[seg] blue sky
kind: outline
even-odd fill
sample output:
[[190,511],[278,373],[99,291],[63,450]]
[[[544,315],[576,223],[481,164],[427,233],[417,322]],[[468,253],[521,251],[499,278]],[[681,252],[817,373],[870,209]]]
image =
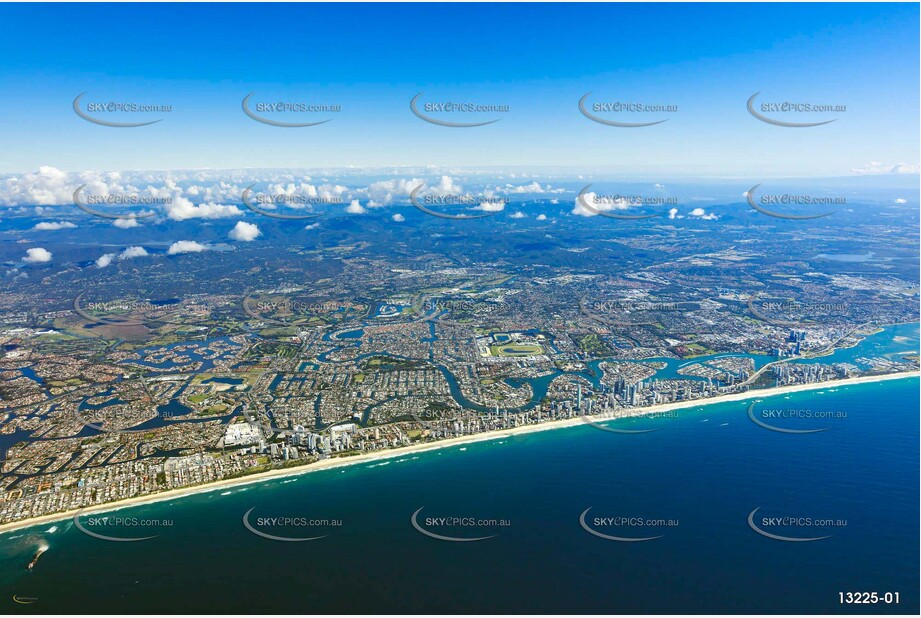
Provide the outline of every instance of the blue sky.
[[[6,103],[0,115],[0,173],[26,172],[44,165],[70,171],[82,170],[436,165],[475,168],[517,166],[608,168],[619,171],[716,176],[837,176],[868,168],[917,167],[919,154],[919,6],[910,4],[511,5],[292,5],[57,4],[0,6],[4,35],[0,40],[0,76]],[[260,124],[243,115],[239,102],[252,90],[261,98],[342,105],[332,122],[312,128],[284,129]],[[509,105],[500,122],[485,127],[454,129],[424,123],[409,112],[409,99],[422,90],[428,99]],[[105,128],[79,119],[70,108],[75,96],[86,90],[88,99],[173,105],[157,125],[128,129]],[[641,128],[612,128],[586,120],[577,110],[578,99],[590,90],[597,101],[629,101],[678,106],[665,124]],[[759,90],[765,100],[847,105],[846,113],[820,115],[839,120],[826,126],[790,129],[759,122],[746,112],[746,99]]]

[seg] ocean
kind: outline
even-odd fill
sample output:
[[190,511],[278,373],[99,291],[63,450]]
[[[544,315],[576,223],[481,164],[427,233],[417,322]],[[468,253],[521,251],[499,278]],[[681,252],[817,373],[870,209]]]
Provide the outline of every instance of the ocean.
[[[748,401],[695,407],[660,419],[612,421],[607,427],[657,429],[646,433],[613,433],[587,425],[503,438],[201,494],[109,513],[126,521],[98,521],[98,514],[79,519],[84,530],[116,538],[154,537],[137,541],[102,540],[83,532],[70,520],[0,535],[0,591],[10,613],[178,612],[397,613],[919,613],[919,380],[912,378],[776,396],[758,401],[750,413],[766,425],[810,433],[770,431],[751,420]],[[879,603],[842,606],[839,592],[877,592]],[[26,567],[41,546],[47,547],[31,572]],[[272,540],[258,533],[283,538],[319,538],[302,541]]]

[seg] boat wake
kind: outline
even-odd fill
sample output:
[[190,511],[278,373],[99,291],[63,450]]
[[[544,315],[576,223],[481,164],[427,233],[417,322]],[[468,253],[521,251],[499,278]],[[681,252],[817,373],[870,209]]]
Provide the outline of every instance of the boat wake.
[[43,543],[38,549],[32,560],[28,565],[28,570],[32,571],[41,555],[49,549],[48,545]]

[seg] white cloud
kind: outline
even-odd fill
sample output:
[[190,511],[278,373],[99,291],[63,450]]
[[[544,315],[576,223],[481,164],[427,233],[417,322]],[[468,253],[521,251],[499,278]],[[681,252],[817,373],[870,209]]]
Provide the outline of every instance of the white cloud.
[[431,188],[437,194],[442,195],[446,195],[460,193],[463,191],[461,185],[457,184],[454,179],[444,174],[440,179],[438,184]]
[[907,199],[901,198],[897,198],[895,201],[896,204],[905,204],[907,203]]
[[400,222],[405,222],[405,218],[402,214],[398,213],[397,213],[392,216],[392,220],[399,223]]
[[56,222],[41,222],[35,225],[33,229],[38,230],[55,230],[75,228],[78,226],[70,222],[60,221]]
[[[604,195],[599,196],[592,192],[582,193],[581,202],[579,196],[576,196],[572,213],[581,216],[594,216],[599,212],[606,212],[614,210],[625,210],[637,204],[623,198],[616,198]],[[585,208],[582,204],[583,201],[590,208]]]
[[311,230],[319,228],[319,223],[312,223],[307,225],[306,225],[304,229],[307,230]]
[[671,208],[669,211],[668,216],[669,219],[675,219],[679,210],[676,208]]
[[29,248],[27,251],[27,255],[24,259],[25,262],[30,263],[46,263],[51,261],[52,257],[52,253],[43,248]]
[[148,252],[144,248],[140,246],[129,246],[120,254],[119,259],[121,260],[147,256]]
[[510,214],[510,218],[517,219],[521,219],[526,217],[526,216],[523,212],[519,211],[518,211],[511,215]]
[[120,253],[108,253],[101,256],[96,260],[95,264],[100,268],[104,268],[110,265],[116,258],[120,261],[140,257],[144,257],[149,255],[145,248],[138,246],[129,246]]
[[441,196],[462,194],[463,190],[454,178],[443,174],[435,185],[427,185],[423,179],[415,178],[399,178],[377,181],[363,189],[357,189],[354,193],[369,197],[368,206],[372,208],[388,205],[398,200],[407,198],[419,187],[417,195],[422,196],[436,195]]
[[237,206],[233,205],[225,205],[209,202],[194,205],[187,197],[175,196],[170,202],[164,205],[166,212],[168,218],[179,221],[196,218],[209,219],[225,218],[229,217],[240,216],[243,214]]
[[540,221],[545,221],[547,218],[545,214],[541,214],[537,216],[537,220]]
[[359,201],[357,200],[352,200],[350,204],[346,207],[345,212],[352,214],[362,214],[366,212],[366,209],[360,205]]
[[504,210],[505,206],[505,202],[500,200],[494,201],[482,201],[478,206],[473,209],[477,210],[481,210],[485,212],[500,212]]
[[696,217],[705,220],[717,220],[719,217],[712,212],[708,214],[703,208],[694,208],[691,212],[689,216]]
[[349,193],[349,189],[347,187],[340,185],[326,184],[318,187],[317,190],[318,196],[329,201],[341,200],[344,195]]
[[110,265],[117,254],[115,253],[107,253],[98,258],[95,263],[98,268],[104,268]]
[[182,240],[172,243],[167,252],[170,255],[186,253],[195,253],[208,250],[207,246],[195,241]]
[[[264,193],[275,197],[280,196],[294,197],[295,196],[314,198],[318,197],[317,187],[311,184],[303,183],[296,184],[294,183],[272,183],[267,188]],[[279,200],[293,207],[298,207],[302,206],[298,200]]]
[[262,234],[260,230],[256,224],[248,223],[240,220],[229,233],[229,237],[234,240],[245,242],[253,241]]
[[532,194],[555,193],[560,193],[564,192],[564,189],[553,189],[549,183],[546,187],[542,187],[537,181],[534,181],[526,185],[515,186],[511,184],[506,184],[505,192],[511,194]]
[[113,223],[114,226],[122,229],[127,229],[137,227],[139,226],[138,222],[136,218],[120,218],[114,220]]
[[918,165],[911,165],[902,163],[894,164],[888,164],[876,161],[872,161],[860,167],[851,169],[851,173],[859,175],[880,174],[918,174],[921,169]]
[[365,194],[369,199],[369,206],[379,206],[391,204],[396,199],[403,197],[408,197],[414,189],[424,182],[420,179],[411,178],[413,179],[393,179],[378,181],[373,183],[366,189],[358,192]]
[[73,189],[67,190],[68,174],[56,168],[49,166],[41,166],[37,172],[11,176],[0,181],[0,202],[9,205],[58,205],[70,203]]
[[[172,205],[157,201],[157,209],[175,219],[198,218],[214,218],[234,216],[233,206],[222,206],[239,200],[242,190],[255,182],[270,182],[270,192],[301,193],[313,197],[321,193],[334,194],[348,189],[337,184],[320,188],[304,183],[311,179],[302,172],[287,170],[252,170],[244,169],[103,172],[99,171],[67,172],[48,166],[42,166],[35,173],[0,175],[0,205],[39,207],[71,205],[74,188],[85,185],[84,195],[122,194],[150,198],[168,198]],[[205,208],[190,207],[191,201],[205,205]]]

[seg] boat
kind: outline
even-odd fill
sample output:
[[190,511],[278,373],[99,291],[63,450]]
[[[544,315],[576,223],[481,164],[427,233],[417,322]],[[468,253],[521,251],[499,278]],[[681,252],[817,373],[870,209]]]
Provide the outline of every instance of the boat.
[[39,558],[48,548],[47,546],[41,546],[38,550],[32,560],[28,565],[28,570],[32,571]]

